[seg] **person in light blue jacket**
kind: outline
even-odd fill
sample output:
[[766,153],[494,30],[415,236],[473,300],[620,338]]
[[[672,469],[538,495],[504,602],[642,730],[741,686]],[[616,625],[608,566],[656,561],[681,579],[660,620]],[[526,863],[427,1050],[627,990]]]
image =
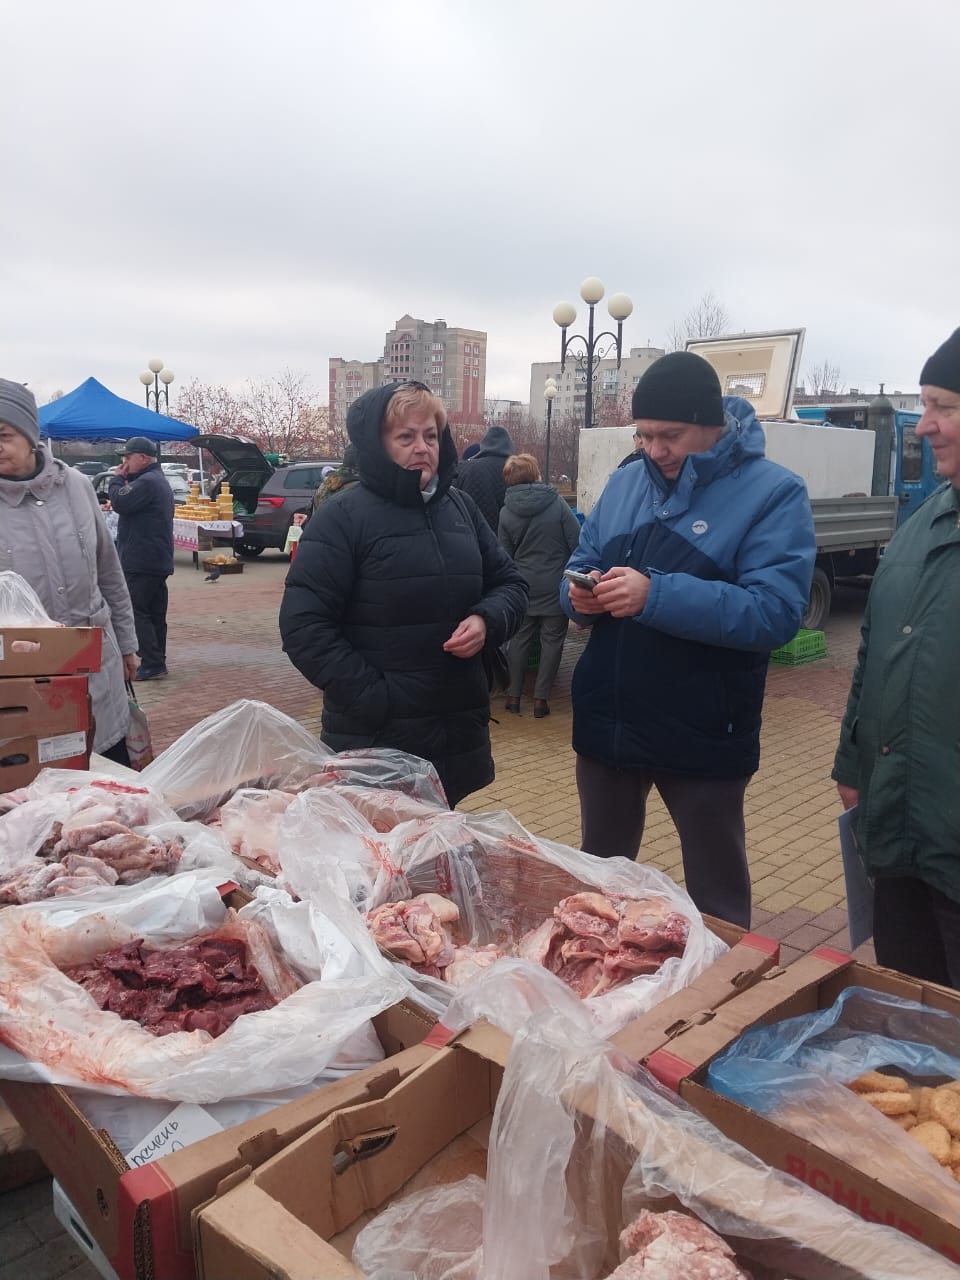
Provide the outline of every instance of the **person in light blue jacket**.
[[748,401],[722,395],[717,375],[706,361],[689,351],[664,355],[647,370],[634,391],[632,412],[644,456],[613,473],[585,524],[567,568],[588,573],[596,582],[593,591],[563,581],[560,600],[570,617],[593,628],[572,680],[573,730],[584,850],[597,855],[635,858],[642,838],[648,792],[656,786],[679,831],[687,890],[701,911],[749,928],[751,897],[743,812],[745,786],[759,765],[759,734],[768,655],[796,634],[806,607],[816,552],[811,507],[802,479],[764,457],[764,433]]

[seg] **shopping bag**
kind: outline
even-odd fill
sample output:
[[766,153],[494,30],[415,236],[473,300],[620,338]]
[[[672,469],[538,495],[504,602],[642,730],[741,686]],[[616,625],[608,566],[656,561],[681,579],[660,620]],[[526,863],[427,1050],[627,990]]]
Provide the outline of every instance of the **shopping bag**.
[[146,715],[137,700],[132,684],[128,681],[126,685],[128,695],[129,713],[129,723],[126,738],[126,745],[131,768],[138,771],[142,770],[153,761],[154,757],[150,730]]
[[488,643],[482,648],[481,655],[491,697],[506,692],[509,687],[509,667],[504,647]]

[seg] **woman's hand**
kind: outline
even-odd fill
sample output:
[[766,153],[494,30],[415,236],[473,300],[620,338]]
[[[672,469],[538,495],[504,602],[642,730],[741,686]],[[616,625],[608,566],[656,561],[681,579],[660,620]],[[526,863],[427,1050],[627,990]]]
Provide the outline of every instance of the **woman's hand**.
[[124,678],[127,681],[133,681],[135,677],[138,667],[138,660],[136,654],[122,655]]
[[459,658],[469,658],[480,652],[484,645],[486,638],[486,622],[480,615],[472,614],[466,617],[457,627],[443,646],[444,650]]

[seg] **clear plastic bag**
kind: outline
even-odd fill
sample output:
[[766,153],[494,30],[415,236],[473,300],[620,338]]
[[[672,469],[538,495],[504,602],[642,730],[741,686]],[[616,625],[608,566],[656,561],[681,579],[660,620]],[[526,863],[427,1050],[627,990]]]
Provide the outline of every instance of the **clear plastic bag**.
[[[357,1237],[353,1261],[368,1275],[387,1276],[391,1268],[424,1280],[592,1280],[609,1275],[620,1262],[618,1235],[643,1210],[685,1209],[726,1239],[758,1280],[946,1280],[957,1273],[951,1264],[894,1229],[866,1222],[788,1176],[767,1167],[639,1069],[635,1079],[610,1047],[590,1037],[581,1021],[548,1015],[533,1017],[514,1039],[497,1101],[490,1135],[486,1184],[473,1178],[388,1205]],[[478,1256],[477,1217],[482,1205],[482,1255]]]
[[[550,918],[556,905],[564,898],[584,890],[658,900],[687,919],[690,931],[682,957],[669,957],[657,972],[643,975],[584,1001],[599,1032],[610,1035],[689,982],[727,950],[726,945],[708,930],[690,897],[661,871],[620,858],[601,859],[531,835],[506,811],[477,815],[448,812],[424,823],[404,823],[379,839],[379,854],[369,853],[366,901],[372,906],[423,893],[436,893],[454,901],[461,915],[455,930],[457,944],[476,948],[494,944],[512,956],[521,938]],[[441,1018],[455,989],[444,982],[401,966],[422,1005]],[[528,961],[517,960],[510,980],[518,980],[528,965],[563,990],[555,998],[563,1001],[570,990],[556,977]],[[484,972],[507,974],[499,960]],[[516,1006],[515,997],[504,992],[503,1008]],[[383,874],[384,862],[396,873]],[[500,1023],[509,1033],[515,1027]]]
[[162,753],[140,775],[143,783],[161,794],[183,819],[205,818],[242,787],[298,789],[333,753],[291,718],[263,702],[242,699],[197,723]]
[[95,894],[0,911],[0,1041],[0,1078],[73,1084],[105,1092],[204,1103],[297,1087],[318,1077],[374,1015],[403,998],[404,988],[372,944],[351,907],[335,902],[325,912],[308,903],[294,903],[279,890],[264,890],[237,916],[246,926],[265,933],[281,959],[304,983],[273,1008],[241,1016],[215,1041],[202,1032],[177,1032],[157,1039],[137,1024],[98,1009],[88,994],[58,967],[78,963],[139,936],[150,946],[169,946],[219,927],[226,912],[214,882],[195,872]]
[[369,748],[333,754],[309,782],[310,786],[330,785],[392,790],[432,807],[448,808],[446,797],[438,775],[432,764],[423,758],[390,748]]
[[781,1125],[960,1227],[960,1200],[955,1179],[916,1140],[845,1085],[867,1071],[881,1068],[927,1086],[960,1078],[960,1020],[947,1012],[866,988],[850,987],[827,1009],[747,1031],[709,1067],[709,1087]]
[[59,627],[63,624],[50,618],[35,591],[23,577],[13,571],[0,571],[0,625],[11,627]]

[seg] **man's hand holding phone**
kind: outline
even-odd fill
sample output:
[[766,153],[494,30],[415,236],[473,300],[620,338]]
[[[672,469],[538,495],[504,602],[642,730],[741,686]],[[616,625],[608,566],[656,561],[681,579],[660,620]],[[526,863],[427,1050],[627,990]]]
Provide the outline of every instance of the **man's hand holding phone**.
[[[650,580],[648,576],[625,566],[615,566],[601,574],[594,569],[588,576],[565,569],[564,575],[570,583],[569,593],[572,606],[578,613],[589,614],[609,613],[615,617],[630,617],[639,614],[644,607],[649,590]],[[586,577],[590,579],[591,586],[580,585],[576,579],[582,580]]]
[[569,584],[569,595],[571,604],[578,613],[585,614],[599,614],[605,611],[603,605],[596,598],[594,594],[595,588],[600,577],[599,571],[595,570],[590,573],[585,573],[567,569],[563,573]]

